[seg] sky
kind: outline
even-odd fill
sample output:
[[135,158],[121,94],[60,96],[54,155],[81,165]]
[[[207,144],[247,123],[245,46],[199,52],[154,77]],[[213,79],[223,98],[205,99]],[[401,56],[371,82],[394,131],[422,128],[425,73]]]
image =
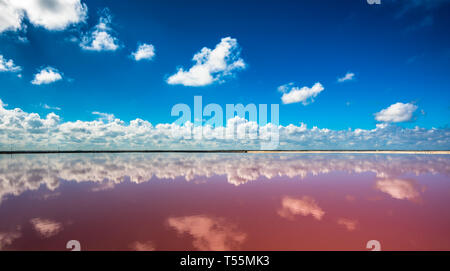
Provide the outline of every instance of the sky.
[[[180,102],[193,107],[194,96],[201,96],[204,104],[215,103],[225,110],[226,104],[279,104],[280,149],[450,149],[450,143],[450,45],[449,24],[450,1],[446,0],[381,0],[381,4],[368,4],[367,0],[319,1],[199,1],[128,1],[66,0],[0,0],[0,149],[94,149],[253,148],[258,145],[258,140],[226,140],[216,137],[221,130],[211,130],[214,138],[206,140],[170,138],[174,128],[176,135],[190,124],[175,127],[172,123],[178,118],[171,115],[172,107]],[[244,127],[254,127],[250,120],[235,118],[230,120]]]

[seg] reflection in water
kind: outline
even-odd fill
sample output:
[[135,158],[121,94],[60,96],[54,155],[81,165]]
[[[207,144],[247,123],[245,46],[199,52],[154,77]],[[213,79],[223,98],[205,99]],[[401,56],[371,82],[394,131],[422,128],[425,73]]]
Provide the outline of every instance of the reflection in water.
[[204,251],[224,251],[238,249],[240,245],[246,240],[246,234],[239,231],[235,225],[227,222],[222,218],[214,218],[203,215],[195,215],[197,216],[173,217],[168,219],[168,224],[172,227],[180,234],[186,233],[191,235],[194,238],[193,245],[196,249]]
[[146,250],[289,250],[358,249],[365,250],[367,240],[376,239],[383,243],[383,249],[450,249],[450,216],[447,209],[450,204],[450,156],[444,155],[250,154],[68,154],[64,155],[0,155],[0,249],[53,249],[65,250],[64,244],[69,240],[80,240],[83,249]]
[[320,221],[325,213],[317,204],[315,200],[311,197],[305,196],[300,199],[292,198],[294,197],[284,196],[282,199],[282,208],[278,212],[279,215],[284,218],[293,219],[295,215],[299,215],[306,216],[310,215]]
[[39,218],[34,218],[30,220],[30,222],[33,226],[36,232],[43,238],[48,238],[53,236],[59,233],[62,229],[62,223],[58,223],[58,222],[47,219]]
[[133,242],[130,246],[131,249],[135,251],[154,251],[156,250],[155,246],[152,241],[143,242],[135,241],[137,242]]
[[388,194],[393,198],[398,199],[405,199],[413,201],[416,201],[420,199],[420,196],[418,184],[414,180],[400,179],[382,179],[376,181],[376,188],[379,190]]
[[339,218],[337,222],[340,225],[344,226],[348,231],[352,231],[356,230],[358,225],[358,221],[355,219]]
[[9,245],[11,245],[14,241],[15,240],[21,237],[20,227],[17,227],[19,228],[15,231],[7,232],[0,232],[0,250],[1,250]]
[[[99,184],[93,191],[99,191],[112,188],[117,184],[127,180],[136,183],[148,182],[153,177],[160,179],[174,179],[182,176],[187,182],[199,177],[210,177],[216,175],[224,175],[229,183],[237,186],[263,177],[269,179],[280,176],[304,179],[308,174],[315,175],[338,171],[343,171],[349,173],[374,173],[379,179],[392,179],[406,173],[417,175],[441,173],[450,176],[450,165],[448,156],[444,155],[429,156],[425,155],[295,155],[248,154],[246,155],[232,154],[118,154],[94,154],[89,155],[36,155],[0,156],[0,201],[8,194],[16,196],[27,190],[37,190],[42,184],[52,192],[58,187],[61,179],[70,181],[83,182],[94,182]],[[389,194],[399,184],[388,185],[382,180],[380,190]]]

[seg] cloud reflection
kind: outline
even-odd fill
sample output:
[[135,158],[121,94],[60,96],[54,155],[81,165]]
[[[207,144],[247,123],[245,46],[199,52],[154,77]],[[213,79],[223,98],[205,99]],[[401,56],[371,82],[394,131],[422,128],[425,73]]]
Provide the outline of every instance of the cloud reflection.
[[155,251],[156,249],[154,243],[150,241],[145,242],[141,242],[137,241],[135,242],[133,242],[130,246],[131,249],[135,251]]
[[376,181],[376,188],[382,192],[389,194],[392,198],[397,199],[404,199],[414,201],[420,200],[420,196],[419,187],[416,181],[412,180],[404,179],[382,179]]
[[30,220],[30,222],[37,233],[43,238],[49,238],[56,235],[61,231],[63,227],[62,223],[57,222],[49,219],[38,218],[34,218]]
[[236,225],[232,224],[221,218],[216,218],[204,215],[193,215],[195,216],[172,217],[168,219],[168,225],[176,230],[180,234],[184,234],[186,233],[192,236],[194,240],[193,243],[194,248],[203,251],[225,251],[238,249],[245,240],[247,235],[237,229]]
[[337,221],[338,225],[340,225],[344,227],[349,231],[353,231],[357,229],[359,223],[356,219],[340,218]]
[[188,182],[200,177],[224,176],[229,183],[237,186],[261,179],[272,179],[278,177],[285,177],[297,179],[302,179],[309,175],[328,174],[337,170],[351,174],[372,173],[378,179],[376,188],[398,199],[410,199],[417,196],[416,187],[406,181],[401,181],[401,176],[405,174],[421,175],[426,174],[439,174],[450,175],[450,157],[446,155],[336,155],[268,154],[150,154],[68,154],[64,155],[34,155],[0,156],[0,202],[8,195],[18,196],[26,191],[39,189],[42,185],[50,191],[55,191],[59,186],[62,180],[78,182],[93,182],[98,185],[92,191],[100,191],[111,188],[125,181],[136,183],[149,182],[152,178],[167,179],[183,178]]
[[13,231],[7,232],[0,232],[0,250],[2,250],[13,243],[16,239],[20,238],[22,235],[20,231],[20,226],[19,228]]
[[321,220],[325,213],[322,208],[319,207],[314,198],[308,196],[304,196],[301,198],[297,198],[286,196],[282,197],[282,208],[277,212],[281,217],[289,219],[293,219],[297,215],[307,216],[309,215],[313,216],[317,220]]

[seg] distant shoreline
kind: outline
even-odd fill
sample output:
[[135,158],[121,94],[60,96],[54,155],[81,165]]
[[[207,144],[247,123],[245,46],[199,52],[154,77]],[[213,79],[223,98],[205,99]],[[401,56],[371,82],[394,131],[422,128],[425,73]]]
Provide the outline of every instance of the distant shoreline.
[[331,153],[340,154],[450,154],[450,150],[439,151],[429,150],[72,150],[60,151],[50,150],[46,151],[42,150],[37,150],[35,151],[0,151],[0,154],[9,154],[7,155],[16,154],[63,154],[86,153],[249,153],[253,154],[262,153],[278,153],[280,154],[285,153],[308,154],[320,153],[323,154],[333,154]]

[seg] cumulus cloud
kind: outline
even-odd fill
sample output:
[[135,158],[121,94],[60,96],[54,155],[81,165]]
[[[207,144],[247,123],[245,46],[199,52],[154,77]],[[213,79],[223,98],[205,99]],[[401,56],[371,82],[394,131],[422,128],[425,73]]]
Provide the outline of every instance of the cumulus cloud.
[[8,61],[3,55],[0,55],[0,72],[19,72],[23,69],[21,67],[14,64],[13,60],[9,59]]
[[104,9],[101,13],[98,24],[89,32],[84,34],[81,38],[80,47],[85,50],[92,51],[116,51],[120,47],[118,39],[114,35],[113,31],[111,27],[112,17],[108,9]]
[[176,230],[180,234],[186,233],[192,236],[194,240],[192,245],[197,249],[203,251],[226,251],[238,249],[241,244],[246,240],[247,235],[237,229],[236,225],[232,224],[221,218],[216,218],[204,215],[193,215],[195,216],[174,217],[168,218],[168,225]]
[[146,43],[139,45],[136,51],[131,54],[132,58],[136,61],[145,60],[151,60],[155,55],[155,49],[153,45],[151,44],[144,44]]
[[14,0],[3,0],[1,1],[0,2],[0,33],[4,32],[9,30],[14,31],[18,30],[22,28],[22,22],[24,15],[24,11],[18,8],[17,8],[13,1]]
[[190,69],[186,71],[182,68],[179,68],[178,71],[167,79],[167,83],[173,85],[180,84],[186,86],[205,86],[224,79],[224,77],[234,74],[235,71],[245,69],[246,65],[244,61],[240,56],[240,48],[236,39],[229,37],[221,38],[221,42],[212,50],[208,48],[204,47],[201,51],[194,55],[193,60],[196,63]]
[[40,236],[44,238],[48,238],[57,235],[62,229],[63,228],[62,223],[57,222],[49,219],[38,218],[34,218],[30,220],[30,222],[35,230]]
[[283,92],[282,98],[282,102],[285,104],[297,103],[301,102],[304,105],[314,102],[314,98],[318,96],[324,89],[324,88],[320,82],[314,84],[311,88],[305,87],[300,88],[294,87],[292,83],[278,87],[279,91]]
[[46,84],[50,84],[60,80],[62,80],[62,74],[56,69],[52,67],[48,66],[49,67],[42,68],[38,73],[34,75],[34,79],[31,82],[32,84],[37,85]]
[[61,30],[65,29],[69,26],[83,22],[85,22],[87,15],[87,6],[79,0],[5,0],[0,0],[0,33],[6,31],[15,31],[24,29],[24,18],[27,18],[29,22],[35,26],[42,27],[48,30]]
[[354,80],[355,74],[350,72],[348,72],[344,77],[338,78],[338,82],[342,82]]
[[25,112],[19,108],[13,109],[7,109],[5,103],[0,102],[0,145],[5,147],[13,144],[15,149],[106,149],[259,149],[262,142],[268,142],[272,136],[275,129],[279,135],[279,149],[309,149],[313,150],[328,149],[365,149],[446,150],[450,148],[450,129],[405,128],[392,124],[383,123],[378,125],[373,129],[336,130],[314,127],[310,128],[301,123],[297,125],[291,124],[286,126],[269,124],[263,126],[237,116],[228,120],[225,126],[213,127],[209,125],[195,126],[190,122],[180,125],[172,123],[162,123],[154,125],[147,121],[139,118],[128,122],[119,119],[111,114],[94,112],[99,118],[92,121],[85,121],[81,120],[61,122],[58,114],[50,113],[44,118],[38,114]]
[[412,118],[414,113],[418,107],[416,105],[409,103],[403,103],[399,102],[389,106],[388,108],[384,109],[377,113],[375,113],[375,118],[377,121],[384,122],[403,122],[410,121]]
[[325,213],[318,205],[314,199],[314,198],[308,196],[304,196],[301,198],[296,198],[288,196],[284,196],[281,201],[282,206],[278,213],[281,217],[289,219],[293,219],[297,215],[307,216],[309,215],[313,216],[317,220],[321,220]]
[[[5,105],[0,99],[0,134],[3,139],[3,145],[7,138],[14,138],[14,132],[19,133],[15,135],[19,135],[21,133],[26,133],[21,135],[24,136],[29,133],[32,134],[39,134],[44,133],[53,128],[56,127],[60,120],[59,116],[53,113],[48,114],[46,118],[42,118],[36,113],[27,113],[18,108],[10,110],[4,109]],[[5,131],[9,129],[10,133]],[[17,137],[21,139],[21,136]]]

